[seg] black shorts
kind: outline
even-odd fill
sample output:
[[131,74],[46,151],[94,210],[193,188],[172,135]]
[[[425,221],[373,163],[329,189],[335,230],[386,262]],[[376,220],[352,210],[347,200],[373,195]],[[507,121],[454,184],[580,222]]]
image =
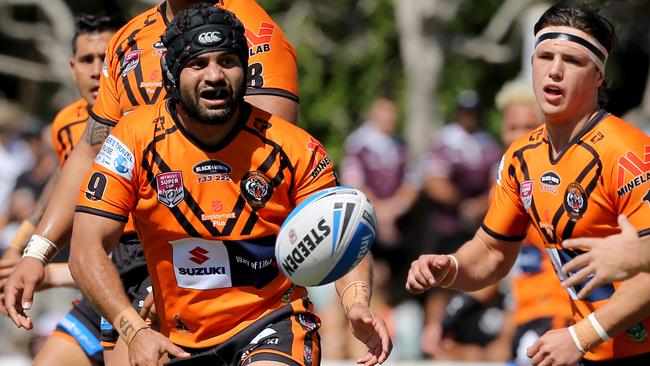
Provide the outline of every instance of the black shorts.
[[[126,293],[134,308],[138,311],[142,308],[145,299],[152,289],[143,250],[137,235],[133,233],[128,233],[121,236],[118,246],[111,252],[111,259],[117,270]],[[119,334],[106,319],[101,318],[101,344],[107,349],[112,349],[119,338]]]
[[[166,365],[203,365],[207,366],[222,365],[246,365],[256,361],[274,361],[294,366],[315,366],[320,365],[321,360],[319,328],[321,323],[319,318],[311,312],[295,311],[291,303],[261,318],[232,337],[225,342],[215,347],[201,349],[183,348],[193,356],[188,359],[174,359]],[[308,302],[307,297],[297,301]]]
[[67,339],[79,345],[90,359],[102,366],[104,362],[103,353],[103,348],[100,343],[100,317],[96,311],[92,308],[85,298],[75,303],[73,307],[57,325],[53,335]]

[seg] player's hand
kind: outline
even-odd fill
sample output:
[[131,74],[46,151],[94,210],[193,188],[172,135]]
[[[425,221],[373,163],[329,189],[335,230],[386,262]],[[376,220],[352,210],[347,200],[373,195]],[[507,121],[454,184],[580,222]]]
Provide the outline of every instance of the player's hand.
[[435,357],[441,353],[443,340],[443,330],[441,324],[437,322],[431,322],[424,327],[421,337],[420,342],[420,346],[423,352],[428,355]]
[[139,331],[130,342],[128,346],[129,360],[131,366],[157,366],[161,358],[167,353],[179,358],[189,358],[191,355],[179,347],[174,344],[167,338],[161,334],[149,328],[146,328]]
[[4,305],[4,287],[9,277],[14,271],[16,266],[21,260],[22,254],[19,250],[13,247],[8,247],[3,254],[0,260],[0,313],[7,315],[6,309]]
[[368,350],[367,354],[359,358],[356,362],[365,366],[371,366],[376,364],[385,362],[392,350],[392,342],[389,335],[388,329],[383,319],[375,313],[367,306],[359,303],[358,303],[354,303],[349,309],[347,316],[353,335],[367,346]]
[[445,278],[452,265],[452,259],[446,255],[440,255],[429,254],[425,255],[421,255],[417,260],[413,261],[409,270],[406,284],[406,288],[410,293],[419,294],[432,287],[438,284],[441,279]]
[[139,314],[144,320],[148,320],[153,325],[158,324],[158,320],[157,313],[155,307],[153,292],[150,292],[145,299],[142,307],[140,310]]
[[19,328],[22,327],[28,330],[32,328],[32,319],[24,312],[32,307],[34,290],[41,284],[45,275],[43,263],[34,258],[26,257],[16,266],[14,273],[11,274],[4,288],[4,300],[6,309],[10,318]]
[[583,356],[583,352],[578,349],[571,337],[567,327],[562,329],[551,330],[547,332],[535,342],[532,346],[527,349],[527,355],[531,360],[533,366],[571,366],[578,365]]
[[576,257],[562,267],[563,272],[572,275],[562,282],[562,287],[570,287],[580,283],[592,277],[581,290],[578,294],[579,298],[584,298],[596,288],[604,284],[627,279],[643,271],[646,266],[644,262],[650,260],[650,249],[642,243],[635,228],[630,223],[624,215],[619,215],[618,222],[621,229],[621,233],[602,238],[581,238],[565,240],[561,245],[565,248],[575,249],[582,248],[590,248],[587,252]]

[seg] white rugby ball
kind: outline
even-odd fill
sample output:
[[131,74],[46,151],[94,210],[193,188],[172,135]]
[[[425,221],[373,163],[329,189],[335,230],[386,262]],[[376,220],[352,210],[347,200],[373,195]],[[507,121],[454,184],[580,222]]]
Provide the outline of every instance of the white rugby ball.
[[333,187],[317,192],[304,201],[293,210],[284,222],[276,239],[275,256],[279,267],[286,276],[294,283],[301,286],[320,286],[337,280],[354,268],[369,251],[374,240],[376,231],[375,227],[376,219],[374,209],[364,193],[356,189],[348,187]]

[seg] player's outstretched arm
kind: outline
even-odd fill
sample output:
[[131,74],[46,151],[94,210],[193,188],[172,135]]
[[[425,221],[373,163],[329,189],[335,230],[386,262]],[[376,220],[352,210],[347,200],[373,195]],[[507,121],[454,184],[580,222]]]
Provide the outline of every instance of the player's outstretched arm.
[[520,248],[520,243],[500,240],[488,235],[481,227],[472,239],[464,244],[454,255],[446,255],[424,254],[412,263],[408,275],[406,285],[407,290],[416,294],[421,293],[432,287],[437,286],[469,292],[478,290],[495,283],[504,277],[510,270],[515,261]]
[[13,322],[19,327],[32,328],[30,317],[25,314],[25,310],[29,310],[32,304],[34,290],[40,286],[43,281],[45,274],[44,266],[55,254],[69,242],[76,199],[82,182],[91,166],[98,151],[110,131],[110,127],[98,123],[90,119],[87,124],[82,138],[72,151],[62,170],[46,209],[40,222],[36,228],[23,258],[5,284],[4,293],[5,306]]
[[122,286],[118,273],[107,255],[117,243],[124,227],[124,223],[104,217],[83,213],[76,213],[72,237],[69,267],[72,274],[81,291],[99,313],[107,319],[111,319],[114,327],[129,347],[130,365],[157,365],[161,356],[167,353],[183,358],[190,356],[158,332],[151,330],[149,326],[131,305]]
[[392,342],[385,322],[380,316],[370,309],[370,305],[372,281],[372,256],[368,253],[355,268],[345,276],[335,282],[335,286],[340,298],[354,336],[365,344],[368,348],[368,353],[358,359],[357,363],[369,366],[385,362],[392,350]]
[[578,256],[563,266],[563,272],[573,274],[561,283],[565,287],[570,287],[585,281],[592,275],[591,279],[580,291],[578,295],[581,299],[588,295],[596,288],[604,284],[628,279],[641,272],[650,272],[650,237],[639,237],[636,229],[628,220],[625,215],[620,215],[617,220],[621,229],[621,233],[602,238],[579,238],[566,240],[562,243],[563,247],[572,249],[589,248],[587,252]]

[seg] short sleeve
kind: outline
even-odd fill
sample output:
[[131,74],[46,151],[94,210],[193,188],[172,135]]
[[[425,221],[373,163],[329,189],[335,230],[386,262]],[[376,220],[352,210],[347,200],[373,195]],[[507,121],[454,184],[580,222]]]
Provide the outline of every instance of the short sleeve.
[[626,145],[629,149],[618,156],[613,162],[614,164],[611,171],[612,181],[611,187],[617,190],[610,193],[610,197],[614,197],[618,214],[625,214],[632,223],[642,235],[650,234],[650,139],[646,136],[642,136],[646,139],[645,144],[640,141],[627,141]]
[[128,127],[121,124],[116,127],[105,141],[93,164],[83,184],[77,202],[76,211],[94,214],[126,222],[131,211],[135,208],[137,180],[137,169],[134,138]]
[[311,195],[323,189],[338,185],[333,163],[320,142],[306,133],[303,135],[307,138],[303,139],[304,147],[298,146],[295,152],[297,159],[295,166],[296,170],[295,175],[295,202],[298,204]]
[[100,84],[97,98],[92,109],[91,115],[94,120],[98,122],[112,127],[116,125],[117,121],[121,118],[122,114],[121,108],[118,96],[117,86],[118,78],[118,69],[119,59],[115,53],[109,45],[106,53],[105,60],[100,77]]
[[[489,207],[482,225],[483,229],[490,235],[500,240],[513,241],[519,241],[524,239],[528,225],[529,217],[521,201],[520,195],[521,190],[532,189],[527,187],[529,182],[524,182],[518,183],[516,175],[516,169],[510,150],[502,157],[497,174],[497,180],[494,186]],[[524,193],[525,194],[532,194],[532,192]]]

